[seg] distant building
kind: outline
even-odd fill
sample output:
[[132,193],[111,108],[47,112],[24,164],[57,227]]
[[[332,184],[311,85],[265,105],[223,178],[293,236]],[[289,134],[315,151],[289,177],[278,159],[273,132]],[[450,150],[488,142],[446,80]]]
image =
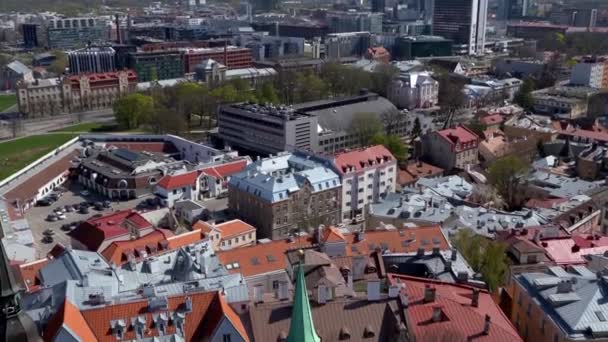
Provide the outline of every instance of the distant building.
[[304,38],[294,37],[286,37],[270,35],[252,34],[254,35],[241,35],[236,38],[237,45],[241,47],[246,47],[251,50],[252,58],[257,61],[261,61],[269,59],[271,60],[294,57],[301,57],[304,53]]
[[388,92],[388,99],[399,108],[405,108],[409,109],[434,107],[438,102],[438,97],[439,83],[427,72],[413,72],[406,74],[402,74],[397,78],[391,81]]
[[229,208],[240,218],[258,228],[259,237],[278,239],[285,238],[299,231],[308,229],[323,224],[331,225],[340,222],[341,186],[340,177],[333,171],[322,164],[297,154],[281,153],[281,154],[257,161],[249,165],[243,172],[233,175],[229,182]]
[[95,73],[111,72],[117,70],[115,62],[116,54],[115,50],[111,47],[90,47],[68,52],[69,70],[70,74]]
[[589,98],[598,93],[598,89],[586,87],[578,87],[558,86],[556,87],[543,89],[532,92],[533,103],[535,111],[543,114],[555,116],[564,119],[575,119],[587,116],[589,107]]
[[370,32],[347,32],[343,33],[336,33],[328,34],[325,38],[326,53],[325,57],[328,59],[337,59],[345,57],[359,57],[363,56],[371,45],[371,36]]
[[522,78],[529,77],[540,77],[542,73],[546,69],[546,64],[542,61],[537,60],[523,59],[507,58],[505,59],[499,59],[496,64],[495,69],[498,76],[503,76],[509,74],[514,77]]
[[434,4],[433,19],[433,35],[441,36],[452,41],[456,44],[467,45],[469,55],[484,55],[488,4],[488,0],[435,0]]
[[43,35],[42,28],[41,24],[29,23],[25,23],[21,25],[22,34],[25,46],[29,48],[38,47],[44,46],[45,42],[42,35]]
[[401,36],[396,38],[395,43],[394,55],[395,59],[404,60],[412,60],[421,57],[446,56],[452,56],[452,49],[453,41],[441,37],[433,36]]
[[578,63],[572,67],[571,73],[570,84],[578,86],[583,86],[595,88],[608,88],[608,61],[602,60],[585,60]]
[[383,145],[378,145],[371,147],[337,154],[331,159],[334,167],[341,178],[342,184],[342,219],[349,220],[358,218],[362,220],[365,214],[365,210],[368,204],[378,201],[388,193],[396,191],[397,173],[398,168],[397,162],[393,155]]
[[32,70],[20,62],[16,60],[7,64],[0,71],[0,90],[12,90],[16,89],[19,83],[30,83],[34,81],[34,76]]
[[423,149],[426,156],[436,165],[448,171],[456,168],[463,170],[470,166],[478,164],[478,153],[479,137],[474,133],[464,126],[456,126],[458,127],[441,130],[424,135],[422,138]]
[[556,33],[565,34],[568,29],[568,26],[562,25],[555,25],[543,23],[527,22],[520,23],[511,23],[507,24],[507,35],[509,36],[527,39],[542,40],[546,37],[550,35],[555,35]]
[[385,0],[372,0],[371,3],[371,8],[372,12],[377,12],[384,13],[385,9]]
[[385,48],[380,46],[381,47],[374,47],[368,48],[366,52],[364,57],[369,60],[372,60],[377,61],[383,63],[389,63],[391,59],[391,56],[389,52]]
[[382,33],[382,19],[383,15],[382,13],[360,12],[345,12],[331,11],[326,14],[326,20],[328,23],[330,32],[333,33],[356,32],[361,32],[365,31],[373,33]]
[[128,64],[137,74],[140,82],[179,78],[184,76],[184,63],[181,54],[176,51],[161,51],[159,52],[139,52],[129,53]]
[[101,45],[109,41],[109,29],[104,20],[94,17],[73,17],[71,18],[61,18],[51,19],[45,22],[47,38],[46,46],[53,49],[66,49],[86,46],[87,44]]
[[224,65],[229,69],[239,69],[252,67],[252,54],[250,48],[229,46],[224,48],[206,48],[184,49],[179,49],[183,55],[184,73],[190,73],[195,72],[196,66],[205,60],[211,59]]
[[76,75],[60,78],[36,80],[30,83],[21,82],[18,87],[17,94],[17,100],[20,111],[27,115],[43,115],[76,112],[99,109],[110,108],[117,99],[135,90],[137,82],[137,75],[131,70],[114,72]]
[[242,247],[255,245],[257,239],[256,236],[256,228],[240,220],[236,219],[227,222],[219,223],[199,221],[194,224],[192,230],[200,230],[202,236],[209,239],[210,243],[214,250],[228,250]]

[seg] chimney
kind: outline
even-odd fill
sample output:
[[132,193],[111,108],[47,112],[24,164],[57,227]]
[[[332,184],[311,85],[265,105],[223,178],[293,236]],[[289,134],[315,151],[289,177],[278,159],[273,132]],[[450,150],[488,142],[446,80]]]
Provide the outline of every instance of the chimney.
[[436,301],[435,300],[435,295],[436,289],[434,288],[429,285],[425,285],[424,296],[424,303],[428,303]]
[[491,318],[487,313],[485,316],[484,326],[483,329],[483,333],[484,335],[488,335],[489,334]]
[[479,291],[477,288],[473,288],[472,301],[471,305],[474,307],[478,307],[479,305]]
[[572,291],[572,282],[569,280],[562,280],[558,283],[557,288],[557,293],[568,293]]
[[432,314],[432,320],[433,322],[437,322],[441,321],[442,315],[442,306],[440,305],[435,305],[431,308],[433,309]]
[[289,295],[288,294],[288,283],[285,281],[279,281],[277,293],[277,298],[280,300],[284,300],[288,299]]
[[540,242],[541,234],[540,230],[536,230],[534,234],[533,240],[535,244],[540,245]]
[[362,230],[356,232],[356,242],[360,242],[364,240],[365,238],[365,234],[363,229],[360,229]]
[[424,256],[425,252],[425,251],[424,247],[419,247],[417,250],[417,256]]
[[147,284],[143,286],[143,296],[148,298],[151,297],[155,297],[156,295],[156,290],[154,285]]
[[444,271],[447,272],[451,272],[452,266],[452,260],[445,260],[444,265]]
[[395,298],[399,296],[399,293],[401,288],[400,284],[394,284],[389,286],[388,293],[389,298]]
[[264,301],[263,297],[264,293],[264,287],[262,284],[258,284],[254,286],[253,290],[254,304],[261,303],[265,302]]
[[325,304],[327,301],[327,286],[324,284],[319,284],[317,288],[317,303],[320,304]]
[[457,248],[453,247],[455,248],[452,248],[451,253],[451,259],[452,261],[456,261],[457,259],[458,254],[457,252]]
[[433,247],[432,250],[432,254],[435,255],[439,255],[440,253],[440,248],[438,247]]
[[376,301],[380,299],[380,288],[381,284],[380,280],[368,280],[367,285],[367,297],[368,301]]

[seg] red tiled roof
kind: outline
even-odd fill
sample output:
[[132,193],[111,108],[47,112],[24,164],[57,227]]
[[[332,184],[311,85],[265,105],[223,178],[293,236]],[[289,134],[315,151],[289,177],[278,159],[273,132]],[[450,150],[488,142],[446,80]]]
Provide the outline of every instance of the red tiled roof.
[[224,178],[230,176],[239,172],[243,170],[247,165],[248,160],[247,162],[246,158],[241,160],[235,161],[203,169],[199,172],[212,176],[216,178]]
[[237,332],[238,332],[245,342],[250,342],[249,337],[241,319],[228,304],[226,300],[222,294],[219,294],[217,298],[217,302],[214,302],[214,304],[210,309],[210,318],[207,324],[210,328],[205,330],[205,337],[211,337],[211,335],[214,331],[213,327],[217,327],[223,317],[225,317],[232,325]]
[[557,264],[563,265],[582,264],[586,263],[584,256],[594,254],[602,254],[608,250],[608,239],[594,240],[595,245],[586,244],[588,247],[578,245],[577,241],[571,237],[567,237],[563,238],[547,239],[542,241],[542,245],[544,248],[547,256]]
[[574,129],[570,130],[562,130],[557,133],[561,134],[574,137],[586,138],[594,140],[598,142],[608,142],[608,135],[607,133],[591,131],[587,130],[579,129]]
[[[404,283],[403,293],[407,294],[409,304],[407,308],[408,318],[408,326],[416,340],[425,341],[443,340],[441,336],[456,341],[464,340],[485,341],[490,342],[501,341],[508,342],[523,341],[505,315],[494,301],[489,293],[484,290],[479,290],[479,299],[477,308],[471,305],[473,288],[462,284],[446,283],[435,280],[390,274],[388,278],[391,283]],[[435,300],[426,304],[423,300],[426,285],[435,289]],[[440,308],[443,317],[437,323],[432,320],[434,308]],[[487,335],[482,334],[486,315],[490,316],[490,328]]]
[[139,230],[147,229],[152,227],[151,223],[134,210],[128,209],[129,210],[118,211],[108,215],[96,218],[89,219],[68,234],[83,244],[91,251],[96,251],[105,240],[130,233],[127,227],[133,227]]
[[[104,249],[101,253],[108,263],[112,263],[118,265],[120,265],[128,261],[129,251],[133,251],[140,247],[144,247],[147,251],[147,255],[153,255],[157,252],[163,252],[158,243],[174,235],[170,231],[161,229],[157,229],[157,230],[138,239],[125,241],[114,241]],[[138,255],[133,255],[136,259],[142,257]]]
[[171,190],[188,186],[195,186],[198,175],[199,174],[195,171],[185,173],[176,175],[167,175],[160,179],[157,185],[167,190]]
[[208,234],[214,228],[220,231],[222,235],[221,237],[222,239],[229,238],[235,236],[239,236],[256,230],[256,228],[243,221],[238,219],[234,219],[220,224],[213,225],[209,223],[200,220],[193,225],[193,230],[201,230],[204,234]]
[[443,169],[430,164],[419,161],[415,161],[407,164],[406,169],[400,169],[398,174],[398,178],[399,184],[405,185],[410,184],[416,181],[417,179],[425,177],[433,177],[444,173]]
[[201,232],[202,231],[197,230],[170,237],[167,239],[168,245],[168,249],[174,249],[195,243],[203,239]]
[[23,284],[23,285],[27,292],[32,292],[38,290],[40,286],[40,280],[38,276],[39,272],[42,268],[48,264],[49,260],[46,258],[38,260],[32,262],[18,265],[17,269]]
[[341,233],[339,229],[335,227],[330,227],[326,229],[325,229],[323,233],[323,241],[328,242],[342,242],[346,241],[346,240],[345,236]]
[[54,341],[58,332],[64,324],[80,341],[95,341],[97,340],[83,316],[80,310],[72,304],[69,300],[65,299],[61,307],[50,320],[46,327],[44,334],[44,338],[45,342]]
[[[102,82],[113,81],[118,82],[118,76],[120,72],[107,72],[103,73],[91,73],[84,75],[73,75],[68,78],[71,83],[74,84],[78,84],[81,77],[88,77],[90,83],[93,85],[98,82]],[[137,80],[137,76],[134,70],[126,70],[128,80],[134,82]]]
[[349,167],[353,167],[355,172],[357,172],[371,166],[371,162],[376,163],[382,161],[395,161],[394,157],[388,149],[382,145],[377,145],[362,149],[336,154],[334,163],[337,169],[343,174],[348,172]]
[[[168,313],[182,311],[187,297],[191,298],[192,306],[192,311],[186,314],[184,326],[185,330],[184,341],[202,341],[204,336],[208,336],[210,331],[214,331],[221,320],[218,316],[225,312],[215,306],[221,305],[218,292],[203,292],[168,297]],[[154,323],[154,312],[148,312],[148,300],[144,299],[125,303],[117,303],[98,308],[82,311],[82,315],[90,327],[98,342],[115,342],[116,338],[109,326],[112,320],[122,319],[130,326],[130,318],[144,316],[146,321],[145,338],[159,336],[158,328]],[[123,340],[136,340],[136,333],[134,329],[126,329]],[[167,324],[165,335],[176,333],[176,324]],[[233,310],[227,306],[227,311]]]
[[491,114],[493,115],[488,115],[481,118],[480,121],[483,124],[487,126],[489,125],[493,125],[498,124],[503,122],[504,120],[503,116],[500,114]]
[[73,151],[73,152],[53,163],[47,167],[40,170],[29,178],[5,194],[5,197],[10,203],[18,199],[22,201],[27,201],[32,199],[37,195],[39,190],[49,182],[63,173],[68,171],[72,165],[71,160],[78,155],[78,151]]
[[473,142],[478,141],[479,137],[474,133],[464,126],[457,126],[457,127],[445,129],[437,132],[437,133],[451,143],[453,145],[457,143],[464,144]]

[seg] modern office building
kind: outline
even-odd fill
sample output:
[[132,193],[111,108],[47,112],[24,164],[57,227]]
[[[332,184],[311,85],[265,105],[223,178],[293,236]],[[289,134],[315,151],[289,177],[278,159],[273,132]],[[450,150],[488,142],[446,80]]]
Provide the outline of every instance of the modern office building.
[[412,60],[421,57],[428,57],[451,56],[453,51],[452,49],[453,41],[437,36],[400,36],[395,39],[395,46],[393,56],[395,59],[402,60]]
[[339,59],[345,57],[361,57],[366,53],[367,49],[371,47],[371,36],[370,32],[349,32],[345,33],[335,33],[329,34],[325,37],[326,55],[326,59]]
[[383,13],[385,9],[385,0],[371,0],[371,8],[372,12],[376,12]]
[[145,82],[157,80],[180,78],[184,76],[184,66],[181,54],[177,51],[161,51],[157,52],[137,52],[129,54],[129,67],[135,70],[138,76],[140,82]]
[[179,49],[183,56],[184,73],[188,73],[195,72],[195,67],[206,60],[211,59],[224,65],[229,69],[235,69],[248,68],[253,66],[251,50],[249,48],[230,46],[227,47],[215,48]]
[[92,73],[98,73],[116,71],[116,51],[111,47],[88,47],[68,52],[69,67],[69,71],[71,74]]
[[326,14],[326,20],[329,26],[330,32],[335,33],[368,31],[372,33],[382,33],[382,21],[383,15],[382,13],[360,12],[347,12],[333,11]]
[[109,28],[104,21],[94,17],[74,17],[70,18],[57,18],[46,21],[47,47],[54,49],[67,49],[92,45],[101,45],[105,43],[109,40]]
[[433,19],[433,35],[442,36],[447,39],[453,40],[454,44],[463,44],[467,45],[469,54],[474,55],[484,55],[485,38],[488,4],[488,0],[435,0]]
[[573,85],[584,86],[595,88],[608,88],[608,62],[604,60],[593,59],[581,61],[572,67],[570,83]]
[[40,24],[30,23],[25,23],[21,25],[23,39],[25,47],[31,48],[36,47],[42,46],[43,42],[41,41],[42,37],[42,27]]
[[304,38],[294,37],[271,36],[264,34],[249,34],[236,37],[236,42],[239,47],[245,47],[250,49],[252,57],[255,61],[274,60],[283,58],[300,57],[304,55]]

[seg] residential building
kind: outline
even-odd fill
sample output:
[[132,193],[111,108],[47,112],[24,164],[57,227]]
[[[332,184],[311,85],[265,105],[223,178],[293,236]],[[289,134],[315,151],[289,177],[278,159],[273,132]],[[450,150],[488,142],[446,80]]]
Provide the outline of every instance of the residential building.
[[543,89],[532,92],[533,103],[535,111],[540,113],[554,116],[563,119],[576,119],[584,117],[588,115],[589,103],[589,98],[598,93],[598,90],[594,88],[584,87],[560,86]]
[[217,251],[222,250],[226,250],[254,245],[256,242],[256,228],[240,220],[236,219],[227,222],[219,223],[199,221],[192,226],[193,230],[200,230],[203,237],[208,238],[213,249]]
[[371,33],[366,31],[364,32],[355,32],[333,33],[327,35],[324,39],[326,55],[325,55],[326,59],[336,60],[345,57],[362,57],[371,46]]
[[164,176],[156,183],[154,191],[155,195],[159,197],[163,205],[172,208],[177,201],[195,199],[199,192],[198,171],[194,170],[195,171],[184,171],[172,174],[168,174]]
[[237,158],[220,163],[208,165],[199,170],[200,174],[199,179],[200,184],[198,197],[201,199],[222,197],[228,195],[228,183],[231,176],[244,170],[245,168],[251,161],[248,156],[243,158]]
[[413,187],[417,181],[421,178],[436,178],[444,176],[444,170],[440,168],[430,164],[424,162],[420,160],[412,161],[400,169],[398,170],[397,183],[398,187],[404,188]]
[[32,70],[20,62],[15,60],[3,66],[3,69],[0,70],[0,90],[13,90],[17,89],[18,85],[23,82],[30,83],[34,82],[34,76]]
[[95,73],[99,73],[112,72],[118,70],[115,64],[116,52],[112,47],[89,47],[68,52],[69,70],[70,74]]
[[469,55],[484,55],[488,4],[487,0],[436,0],[434,3],[433,20],[433,34],[439,36],[452,40],[456,44],[467,45],[467,50]]
[[415,35],[413,36],[400,36],[395,39],[394,58],[400,60],[413,60],[420,57],[445,56],[453,56],[452,49],[453,41],[442,37],[436,36]]
[[463,170],[470,166],[478,164],[478,148],[480,140],[476,134],[464,126],[457,126],[457,127],[429,133],[422,137],[422,141],[424,153],[431,161],[434,164],[448,171],[456,168]]
[[295,231],[306,230],[319,224],[336,224],[341,221],[340,209],[341,197],[341,186],[340,177],[325,165],[307,158],[302,155],[290,153],[281,153],[278,155],[256,161],[246,167],[244,171],[232,176],[228,184],[229,188],[229,208],[238,217],[258,228],[260,237],[276,239],[283,238],[292,235]]
[[45,24],[46,34],[46,39],[45,46],[52,49],[67,49],[79,47],[83,47],[88,44],[99,45],[103,45],[109,41],[109,27],[103,19],[96,17],[70,17],[66,18],[56,18],[48,20]]
[[595,272],[583,266],[576,266],[565,268],[555,266],[543,271],[531,271],[513,275],[510,290],[510,298],[512,302],[511,319],[521,336],[528,340],[552,342],[556,341],[603,340],[606,331],[602,324],[603,318],[607,314],[604,302],[605,297],[604,292],[606,285],[603,272]]
[[342,204],[341,202],[342,219],[349,220],[356,219],[363,220],[366,208],[371,203],[377,202],[389,192],[394,192],[396,188],[397,176],[397,162],[393,155],[382,145],[374,146],[337,154],[332,159],[332,163],[334,168],[341,178],[342,184]]
[[583,60],[572,67],[570,82],[571,85],[582,86],[594,88],[608,88],[608,61],[594,59],[596,60]]
[[175,211],[175,215],[176,219],[185,221],[187,224],[192,225],[199,219],[207,215],[207,211],[205,207],[192,200],[184,200],[175,202],[173,207]]
[[510,323],[508,318],[494,301],[491,294],[486,290],[466,285],[448,283],[438,280],[392,274],[388,274],[388,284],[401,287],[400,294],[407,299],[409,305],[404,309],[411,321],[407,322],[412,338],[421,341],[464,340],[474,340],[480,335],[493,341],[523,341],[515,327]]
[[153,51],[151,52],[134,52],[128,54],[128,66],[135,71],[140,82],[144,82],[156,80],[173,79],[183,77],[185,72],[184,61],[179,51]]
[[389,84],[388,99],[399,108],[405,108],[409,110],[417,108],[427,108],[436,106],[438,102],[439,83],[431,77],[430,73],[426,72],[412,72],[405,74],[401,74]]
[[38,116],[87,111],[111,108],[115,101],[121,97],[134,91],[137,83],[137,75],[131,70],[124,71],[75,75],[59,78],[36,80],[30,83],[22,82],[18,85],[17,96],[19,111],[27,115]]

